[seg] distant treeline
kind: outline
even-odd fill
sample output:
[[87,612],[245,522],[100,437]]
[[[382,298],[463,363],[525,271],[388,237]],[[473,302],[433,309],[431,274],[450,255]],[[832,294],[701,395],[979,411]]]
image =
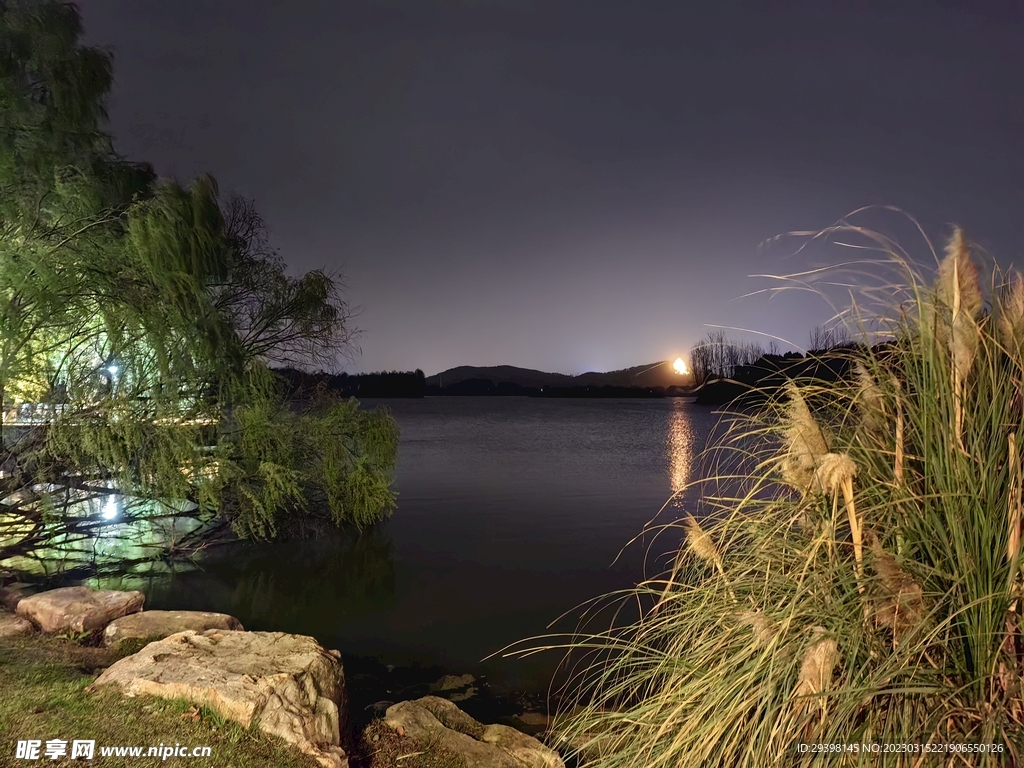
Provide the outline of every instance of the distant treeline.
[[[779,353],[776,343],[772,341],[766,349],[753,342],[740,342],[729,338],[723,330],[716,330],[708,333],[690,352],[690,366],[694,382],[698,386],[715,379],[730,379],[739,380],[743,377],[749,378],[765,368],[774,371],[780,365],[787,365],[794,360],[801,360],[805,357],[797,352]],[[854,343],[844,326],[823,327],[819,326],[810,331],[808,358],[820,357],[831,350],[852,348]]]
[[[735,366],[729,378],[708,379],[698,391],[696,400],[698,404],[718,405],[733,402],[740,404],[753,404],[778,394],[778,390],[790,379],[812,379],[823,384],[833,383],[847,377],[852,360],[856,359],[858,350],[864,346],[852,342],[829,349],[812,351],[805,356],[793,351],[782,355],[766,353],[751,364]],[[874,347],[875,354],[892,343],[888,342]]]
[[[810,332],[809,352],[803,354],[793,351],[780,354],[774,341],[766,350],[754,343],[742,343],[729,339],[722,330],[711,331],[690,352],[690,362],[695,382],[698,386],[696,402],[700,404],[717,405],[732,403],[739,405],[755,404],[775,395],[785,382],[792,379],[813,379],[824,384],[835,382],[846,376],[852,359],[863,345],[853,341],[843,325],[828,328],[818,327]],[[876,352],[885,345],[876,346]]]
[[284,384],[288,398],[297,400],[312,397],[319,389],[343,397],[372,398],[422,398],[426,393],[425,373],[418,369],[413,372],[380,372],[365,374],[329,374],[324,372],[310,373],[290,368],[282,368],[273,370]]
[[605,385],[560,387],[554,386],[530,387],[510,382],[500,382],[496,383],[489,379],[471,378],[447,386],[427,385],[426,394],[432,396],[516,396],[570,398],[657,398],[681,394],[682,390],[678,388],[650,387],[632,387]]
[[541,387],[529,387],[510,382],[494,382],[488,379],[472,378],[442,387],[426,384],[424,373],[420,370],[413,372],[384,372],[352,375],[346,374],[311,373],[291,368],[273,369],[282,382],[288,398],[294,400],[308,399],[321,390],[343,397],[372,398],[419,398],[426,396],[514,396],[574,398],[657,398],[682,394],[684,390],[674,387],[631,387],[607,385],[603,386]]

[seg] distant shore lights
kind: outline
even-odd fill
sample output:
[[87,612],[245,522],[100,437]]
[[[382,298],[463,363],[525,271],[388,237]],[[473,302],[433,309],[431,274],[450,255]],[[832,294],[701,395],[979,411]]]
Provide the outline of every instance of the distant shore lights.
[[674,361],[673,366],[675,372],[681,375],[687,375],[689,371],[685,361],[680,357]]

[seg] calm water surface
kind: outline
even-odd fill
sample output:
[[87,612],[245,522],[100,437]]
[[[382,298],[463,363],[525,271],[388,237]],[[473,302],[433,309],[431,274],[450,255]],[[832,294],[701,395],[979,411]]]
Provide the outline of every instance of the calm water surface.
[[[641,580],[648,535],[611,566],[625,544],[639,534],[674,492],[696,471],[694,462],[719,418],[713,411],[682,400],[561,400],[481,397],[365,402],[390,407],[402,430],[396,480],[398,507],[390,521],[357,537],[340,535],[274,545],[243,545],[206,558],[199,569],[160,576],[146,581],[147,607],[214,610],[236,615],[248,629],[305,633],[342,652],[377,657],[385,663],[434,665],[488,675],[493,684],[533,689],[544,689],[560,656],[552,653],[529,659],[482,659],[516,640],[545,632],[546,625],[589,598]],[[666,551],[671,542],[661,539],[647,557]],[[577,623],[571,618],[558,626],[569,630]],[[660,520],[676,517],[668,510]]]

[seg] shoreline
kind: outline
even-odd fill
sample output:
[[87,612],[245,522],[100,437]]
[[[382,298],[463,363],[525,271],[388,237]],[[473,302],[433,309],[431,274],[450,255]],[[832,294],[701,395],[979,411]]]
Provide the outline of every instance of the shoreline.
[[[309,636],[275,632],[250,632],[219,627],[197,633],[215,639],[224,635],[272,635],[311,640],[327,655],[340,661],[344,718],[338,733],[345,756],[339,765],[382,768],[388,764],[373,759],[379,750],[371,751],[367,740],[394,741],[394,734],[384,724],[399,702],[413,704],[432,696],[448,700],[474,720],[542,739],[549,730],[548,696],[520,691],[494,691],[486,679],[435,665],[391,666],[376,658],[330,651]],[[9,698],[0,708],[0,729],[17,739],[64,739],[69,733],[22,733],[19,722],[50,711],[48,706],[27,708],[24,698],[32,698],[30,681],[53,674],[70,687],[61,706],[83,711],[96,706],[96,696],[106,703],[120,686],[93,687],[99,676],[123,660],[133,660],[150,644],[162,642],[157,635],[137,641],[130,636],[112,643],[106,625],[87,631],[46,632],[34,618],[28,622],[29,612],[17,609],[19,602],[31,596],[0,587],[0,677]],[[227,717],[191,698],[191,710],[179,701],[154,694],[139,699],[160,701],[142,709],[159,713],[186,708],[181,718],[213,725],[208,737],[217,743],[218,729],[229,730]],[[298,755],[313,754],[287,741],[259,741],[262,750],[271,742]],[[176,727],[161,743],[196,741],[193,733],[181,734]],[[125,618],[176,612],[137,610],[121,615]],[[396,763],[407,768],[435,766],[429,761]],[[132,699],[133,693],[121,689],[118,697]],[[130,715],[122,713],[125,721],[121,730],[129,729]],[[163,636],[174,642],[181,632]],[[92,738],[91,734],[81,732],[80,738]],[[111,711],[114,722],[122,715]],[[401,726],[397,728],[399,740],[403,735]],[[137,709],[133,703],[125,711]],[[0,754],[0,765],[7,758]],[[323,757],[315,758],[324,766]]]

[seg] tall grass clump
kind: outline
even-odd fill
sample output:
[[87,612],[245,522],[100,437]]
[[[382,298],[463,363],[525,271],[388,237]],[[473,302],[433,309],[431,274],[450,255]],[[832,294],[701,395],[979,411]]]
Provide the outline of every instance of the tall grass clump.
[[[637,622],[572,637],[567,645],[576,661],[554,729],[579,764],[604,768],[823,764],[850,765],[1024,765],[1024,651],[1021,550],[1024,407],[1024,284],[993,269],[985,285],[963,234],[955,232],[932,282],[894,251],[886,259],[902,275],[891,315],[879,317],[885,342],[850,348],[847,372],[836,384],[792,381],[757,415],[747,415],[722,444],[743,452],[740,470],[702,479],[701,512],[682,521],[683,543],[668,574],[645,582],[625,597],[640,609]],[[800,752],[798,744],[996,745],[993,752],[928,753]]]

